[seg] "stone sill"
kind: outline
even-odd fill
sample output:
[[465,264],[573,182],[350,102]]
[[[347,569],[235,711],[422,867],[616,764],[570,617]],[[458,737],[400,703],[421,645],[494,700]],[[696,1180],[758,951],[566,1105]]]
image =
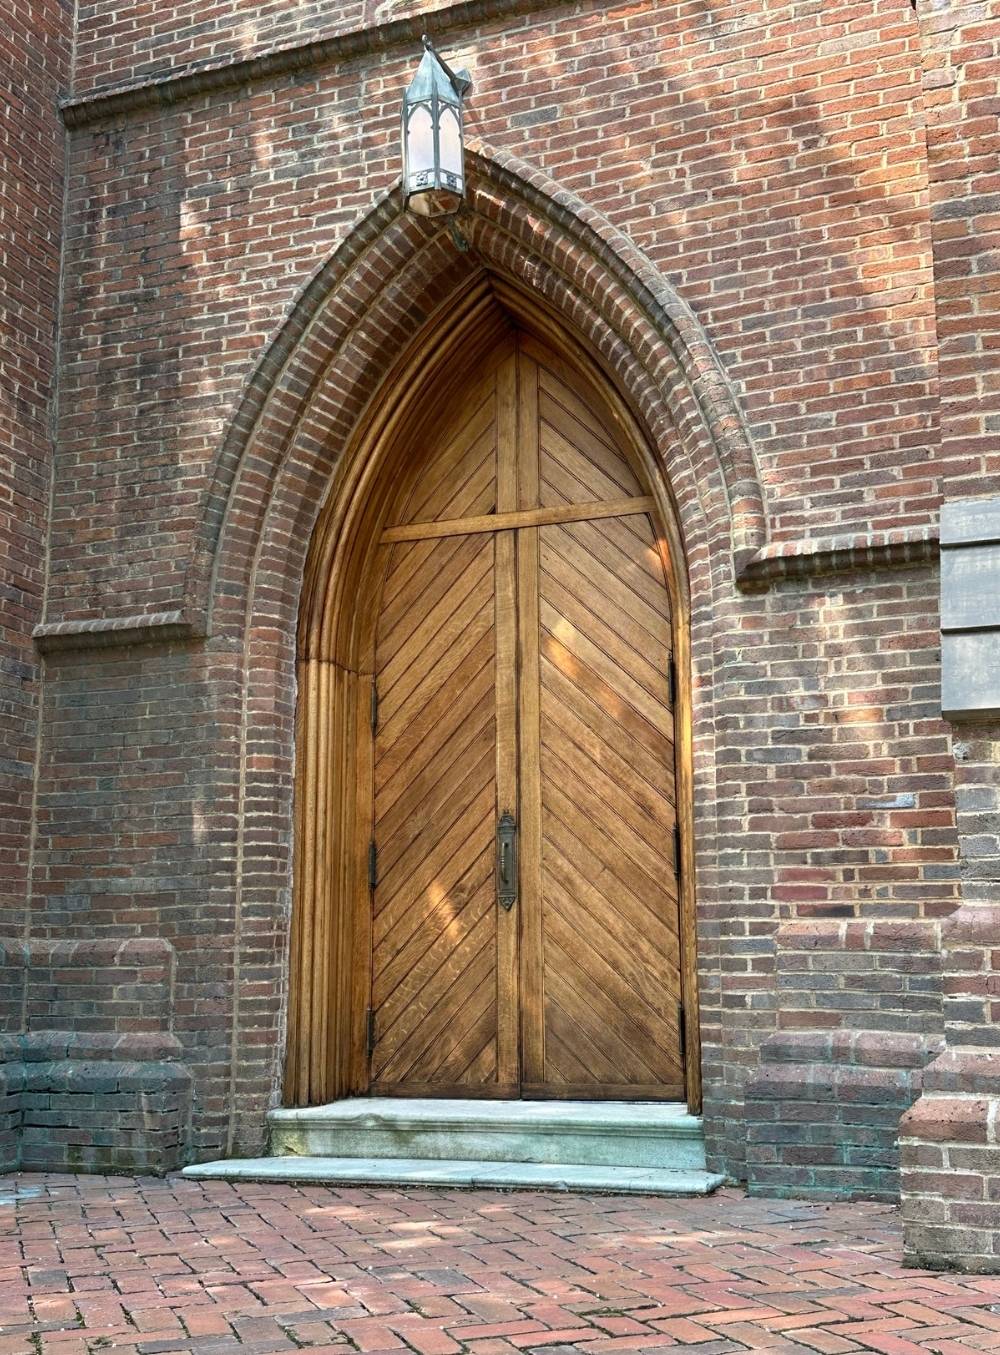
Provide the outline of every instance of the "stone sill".
[[167,611],[116,618],[101,617],[69,620],[37,625],[32,633],[38,650],[44,654],[49,654],[115,646],[122,646],[199,638],[205,631],[181,609]]
[[938,559],[940,546],[937,528],[932,524],[881,531],[861,532],[772,543],[762,548],[742,563],[737,576],[738,585],[745,591],[762,590],[781,580],[812,575],[859,571],[867,569],[921,565]]

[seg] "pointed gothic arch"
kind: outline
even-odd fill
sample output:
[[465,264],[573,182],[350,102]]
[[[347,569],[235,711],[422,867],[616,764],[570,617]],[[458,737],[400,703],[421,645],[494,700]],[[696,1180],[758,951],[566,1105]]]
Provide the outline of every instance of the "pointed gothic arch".
[[[717,357],[694,316],[665,279],[599,214],[512,156],[478,147],[470,153],[469,208],[460,224],[470,249],[461,251],[448,232],[402,214],[395,191],[376,204],[304,288],[284,325],[255,368],[218,454],[188,591],[192,611],[204,615],[213,642],[239,646],[243,656],[240,699],[240,798],[235,959],[249,955],[261,897],[274,891],[291,913],[290,879],[305,879],[304,840],[300,834],[292,871],[292,824],[294,647],[309,547],[322,508],[350,476],[379,402],[427,334],[447,335],[447,307],[473,295],[477,278],[510,299],[531,297],[534,317],[595,365],[623,414],[640,431],[677,539],[677,557],[702,580],[694,604],[704,640],[709,592],[729,588],[740,567],[766,540],[763,503],[746,426]],[[242,1067],[260,1055],[239,1045],[247,1023],[234,1013],[233,1092],[238,1095]],[[697,806],[699,855],[711,860],[711,796]],[[298,1099],[334,1094],[339,1075],[293,1094]],[[710,732],[691,774],[710,778]],[[317,1046],[306,1061],[333,1068],[330,1051]],[[710,679],[704,674],[697,701],[709,701]],[[309,698],[297,704],[300,728]]]
[[601,214],[519,158],[479,143],[469,147],[468,205],[460,224],[470,249],[461,253],[448,230],[402,212],[398,188],[379,200],[302,289],[288,318],[253,370],[215,459],[187,587],[189,612],[208,617],[209,630],[228,621],[218,608],[223,584],[248,577],[254,544],[265,534],[264,517],[282,496],[281,481],[318,472],[324,486],[369,399],[421,326],[458,284],[483,269],[533,292],[600,362],[662,456],[685,531],[722,517],[734,575],[767,541],[765,509],[752,443],[734,390],[703,327],[671,282]]
[[672,715],[671,779],[683,866],[679,871],[679,998],[685,1011],[684,1092],[695,1107],[700,1101],[688,629],[689,602],[683,545],[669,486],[636,421],[600,369],[547,312],[518,287],[483,275],[447,299],[394,369],[349,445],[310,541],[298,630],[295,863],[290,966],[288,1040],[284,1095],[289,1104],[319,1103],[368,1090],[370,1049],[365,1048],[366,1014],[371,992],[370,847],[374,790],[372,783],[373,730],[369,720],[379,599],[387,562],[384,533],[403,487],[418,482],[438,423],[516,333],[530,336],[586,397],[650,497],[668,596],[677,686]]

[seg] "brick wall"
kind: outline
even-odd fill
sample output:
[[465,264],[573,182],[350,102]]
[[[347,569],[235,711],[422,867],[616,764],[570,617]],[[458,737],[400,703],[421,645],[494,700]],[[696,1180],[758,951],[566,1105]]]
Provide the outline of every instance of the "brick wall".
[[[940,490],[928,463],[937,448],[935,335],[917,24],[911,9],[893,2],[877,4],[712,7],[568,5],[540,18],[486,24],[456,33],[448,48],[476,79],[469,126],[489,143],[515,152],[602,211],[680,285],[714,341],[750,421],[776,539],[932,522]],[[295,293],[396,174],[398,106],[414,56],[410,46],[347,59],[80,129],[73,140],[67,307],[91,320],[68,336],[53,544],[52,616],[128,615],[178,604],[203,479],[240,385]],[[172,514],[158,512],[164,480],[171,481]]]
[[923,1070],[943,1046],[941,922],[926,919],[835,922],[810,919],[783,923],[774,938],[779,1031],[762,1042],[759,1067],[747,1085],[748,1180],[753,1193],[832,1198],[863,1196],[892,1200],[898,1192],[899,1121],[921,1092]]
[[[954,729],[961,888],[961,905],[945,924],[943,961],[946,1050],[925,1072],[923,1095],[902,1121],[905,1252],[911,1263],[1000,1272],[1000,1000],[1000,728],[992,720]],[[1000,64],[1000,8],[994,0],[948,5],[920,4],[933,250],[937,278],[942,440],[950,464],[965,465],[945,487],[950,497],[996,495],[1000,487],[1000,305],[1000,102],[997,97],[997,71]]]
[[57,94],[70,86],[71,6],[54,0],[9,0],[0,34],[0,70],[6,91],[0,117],[0,541],[0,931],[17,935],[23,930],[30,837],[32,782],[35,758],[38,667],[30,632],[41,616],[44,579],[45,534],[52,452],[52,421],[63,187],[64,135],[55,104]]
[[190,1151],[192,1077],[180,1061],[181,1045],[172,1032],[174,949],[161,939],[0,942],[0,967],[19,1020],[0,1036],[0,1170],[165,1171],[180,1165]]
[[[852,968],[794,968],[800,924],[904,923],[930,932],[959,897],[952,757],[938,708],[937,593],[930,540],[942,491],[982,471],[981,454],[956,430],[942,443],[935,299],[949,293],[948,262],[932,230],[921,31],[911,6],[898,3],[554,4],[544,9],[485,3],[436,7],[434,31],[451,58],[474,72],[470,127],[489,146],[518,155],[634,241],[695,311],[747,418],[772,540],[750,588],[735,587],[729,525],[699,511],[697,474],[663,452],[682,504],[693,596],[699,893],[706,1101],[712,1163],[745,1174],[744,1087],[762,1061],[796,1066],[782,1040],[834,1025],[851,1039],[797,1044],[795,1058],[835,1084],[874,1085],[897,1057],[869,1038],[941,1003],[938,976],[852,951]],[[322,490],[322,451],[341,444],[348,405],[329,399],[301,467],[251,457],[228,504],[229,436],[257,364],[317,273],[395,179],[398,103],[417,53],[382,22],[415,9],[254,5],[81,6],[77,96],[203,63],[243,62],[237,72],[72,110],[63,355],[48,620],[51,626],[34,884],[36,936],[166,939],[176,952],[171,1027],[195,1078],[193,1153],[259,1147],[265,1109],[280,1083],[291,859],[294,641],[301,563]],[[400,328],[413,330],[436,294],[421,269],[454,278],[477,265],[443,239],[418,257]],[[420,240],[385,230],[359,244],[358,276],[388,277]],[[272,45],[321,36],[330,43],[297,63],[253,61]],[[916,1093],[925,1043],[892,1083],[897,1111]],[[901,570],[873,533],[921,546]],[[892,1147],[878,1140],[879,1190],[892,1189]],[[358,347],[350,361],[375,373],[371,349]],[[205,555],[221,538],[236,564]],[[372,283],[372,313],[394,312]],[[200,638],[208,600],[216,604],[208,640]]]
[[[233,995],[240,978],[233,882],[237,838],[239,734],[237,719],[239,693],[232,655],[211,645],[195,650],[185,646],[149,645],[54,656],[48,660],[49,682],[39,786],[43,842],[35,874],[34,934],[48,939],[145,938],[169,944],[176,958],[171,980],[171,1028],[200,1079],[195,1134],[214,1153],[225,1147],[228,1122]],[[272,952],[281,944],[272,922]],[[287,916],[287,905],[278,904],[278,916]]]

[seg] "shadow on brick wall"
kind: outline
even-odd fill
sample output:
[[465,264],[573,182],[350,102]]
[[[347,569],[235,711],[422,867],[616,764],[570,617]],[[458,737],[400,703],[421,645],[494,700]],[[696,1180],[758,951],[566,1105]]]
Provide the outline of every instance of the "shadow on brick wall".
[[192,1083],[188,1070],[180,1062],[181,1044],[169,1029],[174,960],[173,946],[163,939],[0,942],[0,1170],[166,1172],[182,1165],[190,1138]]

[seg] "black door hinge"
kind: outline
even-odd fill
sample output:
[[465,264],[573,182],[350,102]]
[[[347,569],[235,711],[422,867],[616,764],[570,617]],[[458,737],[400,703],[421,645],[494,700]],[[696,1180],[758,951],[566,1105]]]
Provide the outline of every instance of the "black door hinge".
[[676,663],[672,654],[668,666],[668,699],[671,710],[675,709],[677,698],[677,672]]
[[680,1049],[682,1061],[686,1061],[686,1013],[683,1000],[679,999],[677,1006],[678,1027],[679,1033]]
[[379,702],[379,697],[377,683],[373,678],[371,687],[370,706],[370,725],[372,734],[376,733],[378,724]]
[[676,822],[673,828],[673,841],[674,863],[675,876],[679,879],[682,871],[681,856],[681,834],[679,826]]
[[366,1013],[366,1044],[368,1056],[371,1057],[375,1049],[377,1043],[376,1022],[376,1013],[373,1007],[368,1007]]
[[377,888],[378,879],[377,866],[378,866],[376,841],[372,839],[369,844],[368,859],[368,881],[370,890],[373,891]]

